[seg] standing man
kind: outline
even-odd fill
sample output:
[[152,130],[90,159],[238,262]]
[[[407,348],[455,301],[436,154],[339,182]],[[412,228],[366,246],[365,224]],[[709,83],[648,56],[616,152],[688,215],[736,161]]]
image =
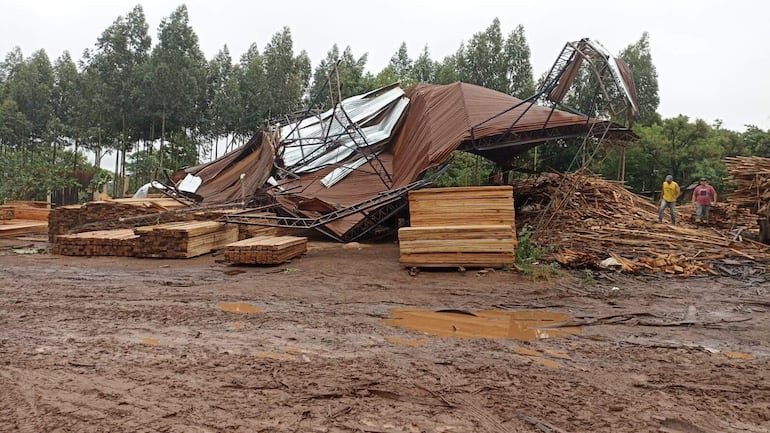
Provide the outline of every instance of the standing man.
[[703,222],[708,222],[709,211],[711,207],[717,199],[717,192],[708,182],[706,178],[701,177],[698,185],[693,192],[693,202],[696,206],[695,223]]
[[664,213],[666,208],[669,208],[672,224],[676,224],[676,201],[681,192],[679,185],[673,181],[673,175],[667,175],[661,189],[661,200],[659,212],[659,222],[663,222]]

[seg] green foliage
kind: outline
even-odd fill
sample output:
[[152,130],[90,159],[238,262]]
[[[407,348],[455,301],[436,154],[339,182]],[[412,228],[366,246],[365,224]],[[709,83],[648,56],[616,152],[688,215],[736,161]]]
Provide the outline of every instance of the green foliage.
[[7,200],[45,200],[49,192],[78,184],[77,180],[71,176],[72,168],[76,161],[83,165],[82,156],[69,151],[60,151],[54,156],[51,147],[41,146],[34,151],[28,149],[0,151],[0,202]]
[[520,231],[518,235],[518,245],[516,251],[516,263],[520,265],[528,264],[532,264],[540,261],[545,254],[549,252],[549,249],[544,247],[539,246],[535,243],[533,238],[535,233],[530,225],[525,224]]
[[535,281],[547,281],[559,275],[559,268],[557,264],[553,263],[542,263],[543,257],[553,249],[540,246],[533,241],[534,232],[531,226],[525,224],[520,231],[518,235],[518,245],[516,251],[516,264],[518,269],[526,276]]
[[484,185],[488,184],[490,175],[495,167],[494,163],[480,156],[460,151],[454,151],[451,157],[447,171],[436,179],[433,183],[434,186],[439,187],[473,186]]
[[650,125],[660,121],[660,115],[656,112],[660,101],[659,94],[658,75],[652,59],[649,42],[649,34],[645,31],[638,41],[628,46],[620,53],[619,57],[627,63],[633,75],[636,89],[639,106],[639,119],[641,124],[646,125]]
[[[153,180],[165,181],[165,177],[160,172],[165,169],[172,172],[185,167],[196,165],[198,161],[197,144],[193,139],[184,133],[175,132],[170,135],[168,142],[158,151],[150,147],[132,152],[127,162],[127,172],[131,175],[130,179],[129,190],[132,191]],[[160,161],[164,161],[162,166]]]
[[[332,100],[329,85],[330,74],[334,74],[331,81],[334,84],[339,84],[338,88],[333,89],[335,102],[338,98],[337,93],[341,93],[342,99],[365,92],[372,89],[371,84],[373,78],[365,73],[365,68],[368,57],[367,53],[357,58],[353,54],[351,47],[347,46],[341,55],[338,47],[335,43],[327,54],[326,58],[320,62],[315,69],[307,103],[313,103],[313,108],[319,108],[326,109],[331,108]],[[337,81],[337,72],[340,76]]]

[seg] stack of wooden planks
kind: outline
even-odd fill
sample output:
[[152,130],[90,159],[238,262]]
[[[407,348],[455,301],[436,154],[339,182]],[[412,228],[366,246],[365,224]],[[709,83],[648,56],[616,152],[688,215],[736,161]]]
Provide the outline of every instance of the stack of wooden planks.
[[137,241],[139,237],[132,229],[113,229],[115,230],[94,231],[68,235],[59,235],[52,247],[52,254],[75,256],[133,256],[137,247]]
[[621,183],[609,181],[588,173],[569,173],[565,174],[544,174],[520,183],[516,191],[516,199],[520,206],[517,218],[521,225],[528,224],[534,228],[534,242],[554,250],[553,257],[564,266],[579,268],[601,268],[604,261],[612,257],[624,272],[641,273],[661,273],[680,276],[713,273],[712,261],[723,259],[751,260],[761,263],[770,263],[770,247],[744,238],[738,234],[713,227],[698,227],[688,225],[681,216],[677,225],[658,223],[658,209],[656,204],[627,190]]
[[[152,198],[140,199],[126,198],[103,201],[95,201],[80,205],[64,206],[51,211],[48,221],[49,242],[55,242],[57,235],[68,234],[75,232],[91,230],[100,230],[120,228],[132,228],[134,223],[122,219],[146,215],[160,214],[177,209],[184,208],[185,205],[169,198]],[[169,222],[163,216],[159,216],[159,222]],[[168,213],[167,218],[176,218],[174,214]]]
[[245,213],[239,213],[239,215],[249,215],[249,221],[254,224],[238,224],[239,230],[239,240],[242,240],[254,237],[265,236],[278,236],[282,234],[282,230],[278,227],[262,226],[258,223],[268,223],[268,219],[260,219],[259,216],[275,216],[275,213],[260,212],[247,214]]
[[14,201],[0,206],[0,237],[6,237],[19,236],[31,234],[44,233],[48,230],[48,216],[50,211],[47,207],[47,203],[41,202],[32,202]]
[[136,228],[134,231],[138,236],[135,255],[139,257],[170,258],[187,258],[194,257],[224,248],[225,246],[238,240],[238,228],[233,225],[228,225],[213,221],[194,221],[190,222],[177,222]]
[[485,187],[433,188],[409,192],[409,202],[411,227],[399,229],[400,264],[407,267],[500,267],[512,265],[515,259],[516,238],[512,186],[492,186]]
[[226,246],[224,251],[225,259],[235,264],[262,264],[273,265],[285,262],[307,252],[307,238],[291,236],[258,236],[232,243]]

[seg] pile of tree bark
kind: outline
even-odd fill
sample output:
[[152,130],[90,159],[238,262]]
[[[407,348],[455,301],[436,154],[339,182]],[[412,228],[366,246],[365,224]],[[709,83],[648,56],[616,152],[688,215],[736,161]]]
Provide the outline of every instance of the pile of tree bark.
[[553,248],[553,258],[566,267],[583,268],[616,268],[628,273],[663,273],[682,276],[717,272],[711,267],[714,261],[723,259],[748,260],[766,265],[770,262],[770,249],[766,245],[743,238],[737,233],[712,227],[691,226],[680,220],[677,225],[658,222],[658,209],[656,204],[627,190],[622,183],[609,181],[588,173],[571,173],[567,174],[544,174],[521,182],[514,193],[518,207],[517,218],[519,225],[528,224],[534,228],[534,241],[540,245]]
[[407,267],[500,267],[513,265],[515,258],[516,238],[512,188],[508,186],[493,187],[431,188],[409,192],[410,226],[399,230],[400,264]]

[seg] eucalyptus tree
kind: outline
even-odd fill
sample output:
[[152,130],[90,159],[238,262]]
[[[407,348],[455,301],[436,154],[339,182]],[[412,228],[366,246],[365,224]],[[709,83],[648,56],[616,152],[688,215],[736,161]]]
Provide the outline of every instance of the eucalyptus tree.
[[8,82],[8,96],[16,102],[20,111],[31,124],[31,139],[35,142],[42,142],[46,137],[47,127],[53,116],[51,104],[54,86],[54,71],[49,59],[44,50],[38,50],[20,64],[11,78]]
[[515,30],[510,33],[505,42],[503,50],[503,57],[506,67],[506,76],[508,83],[507,93],[524,100],[525,99],[535,94],[535,89],[532,68],[530,59],[531,53],[525,34],[523,25],[518,25]]
[[[55,82],[51,102],[53,113],[53,118],[48,127],[53,144],[53,157],[55,160],[57,145],[68,145],[76,134],[75,125],[76,111],[80,105],[78,101],[81,95],[81,81],[79,72],[69,53],[65,51],[54,63],[54,74]],[[77,153],[77,141],[75,140],[75,153]],[[72,162],[78,162],[75,158]]]
[[[161,144],[159,166],[160,171],[164,168],[163,152],[162,148],[166,141],[168,131],[197,135],[200,131],[202,114],[205,109],[206,83],[206,61],[199,46],[198,37],[190,25],[186,6],[181,5],[171,15],[161,21],[158,34],[158,43],[152,51],[151,60],[152,81],[155,98],[155,114],[160,116],[161,126]],[[180,153],[174,152],[171,156],[172,169],[178,168]]]
[[213,151],[215,160],[218,156],[218,143],[220,138],[227,135],[226,116],[225,112],[230,105],[240,103],[236,100],[230,101],[226,93],[228,81],[232,79],[234,67],[227,45],[224,45],[217,53],[208,64],[207,73],[207,102],[208,100],[207,112],[205,116],[206,130],[208,138],[214,140]]
[[[342,99],[370,90],[371,77],[367,76],[365,69],[368,57],[367,53],[357,58],[353,53],[351,47],[347,46],[341,54],[336,43],[327,53],[326,58],[321,61],[314,70],[312,84],[309,92],[311,108],[330,108],[333,101],[337,102],[341,94]],[[333,94],[329,92],[332,87]]]
[[112,147],[119,133],[111,128],[110,115],[112,106],[109,100],[108,88],[96,64],[92,60],[92,54],[91,50],[86,50],[80,63],[80,96],[77,100],[78,104],[74,112],[75,116],[74,123],[74,138],[79,146],[86,148],[94,153],[94,167],[100,167],[104,153],[102,149]]
[[398,50],[391,58],[388,66],[391,67],[395,75],[402,84],[402,86],[407,87],[413,84],[413,75],[414,61],[409,57],[406,43],[402,42]]
[[303,94],[307,85],[307,75],[302,67],[306,63],[307,55],[303,52],[298,56],[294,57],[293,43],[289,27],[284,27],[281,31],[274,34],[271,40],[266,46],[263,53],[266,89],[263,102],[268,113],[268,117],[276,117],[291,113],[300,108]]
[[441,61],[437,61],[434,65],[434,78],[433,82],[436,84],[449,84],[460,80],[460,77],[458,69],[458,58],[462,51],[463,47],[461,44],[461,47],[456,54],[447,56]]
[[649,125],[653,123],[660,122],[660,115],[656,112],[660,101],[659,94],[658,75],[655,65],[653,64],[649,40],[650,38],[648,33],[644,32],[638,41],[629,45],[619,53],[619,57],[627,63],[633,75],[636,89],[639,108],[639,122],[643,125]]
[[461,81],[479,85],[502,92],[507,93],[510,87],[508,78],[509,74],[504,51],[504,42],[499,19],[495,18],[490,26],[482,32],[475,33],[468,42],[458,52],[457,60],[458,74]]
[[415,83],[431,83],[435,80],[436,64],[431,58],[427,43],[418,57],[414,62],[411,69],[411,77]]
[[105,93],[99,97],[105,104],[105,123],[110,135],[118,137],[117,149],[120,157],[116,159],[115,173],[117,180],[113,194],[122,194],[122,181],[125,170],[126,152],[131,149],[133,142],[130,142],[129,131],[132,127],[132,122],[141,117],[142,95],[139,85],[142,79],[143,65],[148,61],[151,39],[148,33],[148,27],[142,7],[138,4],[125,16],[118,17],[98,38],[95,49],[90,57],[88,66],[98,75],[101,85],[98,90]]
[[258,49],[256,43],[252,43],[249,48],[241,57],[240,62],[241,72],[239,82],[239,92],[241,96],[243,109],[241,113],[242,115],[238,123],[237,137],[243,139],[254,134],[264,122],[267,117],[267,111],[264,102],[267,96],[267,87],[265,75],[264,60],[260,54]]

